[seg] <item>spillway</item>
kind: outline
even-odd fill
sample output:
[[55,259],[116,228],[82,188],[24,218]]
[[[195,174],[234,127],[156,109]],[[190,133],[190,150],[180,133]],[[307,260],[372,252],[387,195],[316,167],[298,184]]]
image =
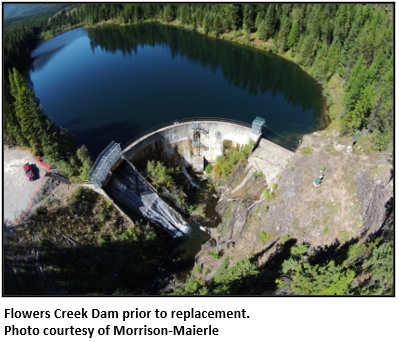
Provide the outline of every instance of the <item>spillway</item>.
[[148,220],[164,229],[174,238],[181,236],[188,233],[190,227],[183,219],[179,213],[162,200],[146,181],[141,176],[130,161],[125,161],[113,175],[105,189],[105,190],[113,199],[126,207],[139,212]]

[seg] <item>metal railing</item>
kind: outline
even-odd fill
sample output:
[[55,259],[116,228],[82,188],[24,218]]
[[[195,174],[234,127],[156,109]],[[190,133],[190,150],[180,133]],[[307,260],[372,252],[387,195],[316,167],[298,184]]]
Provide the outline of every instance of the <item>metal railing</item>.
[[112,141],[100,154],[93,165],[90,171],[90,178],[93,184],[101,188],[111,169],[115,164],[122,156],[123,154],[121,150],[120,145]]
[[171,121],[158,125],[147,130],[135,136],[127,142],[121,145],[122,150],[126,149],[130,145],[141,138],[149,134],[169,126],[173,126],[174,124],[189,123],[197,121],[205,121],[220,122],[231,123],[239,125],[250,128],[253,127],[251,123],[244,122],[242,121],[224,118],[212,117],[193,117],[195,118],[190,118]]

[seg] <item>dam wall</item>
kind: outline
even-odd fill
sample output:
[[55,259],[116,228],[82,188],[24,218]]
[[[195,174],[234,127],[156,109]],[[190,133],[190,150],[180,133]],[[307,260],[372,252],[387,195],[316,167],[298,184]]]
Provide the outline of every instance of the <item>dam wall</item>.
[[179,165],[187,167],[191,166],[197,172],[203,172],[204,159],[210,163],[216,162],[217,157],[223,155],[225,148],[237,149],[241,146],[247,144],[251,139],[255,141],[259,138],[259,133],[253,131],[250,124],[232,122],[200,120],[200,121],[176,122],[170,125],[156,129],[142,135],[130,143],[125,144],[123,148],[123,153],[127,159],[135,162],[141,159],[147,159],[152,155],[158,159],[166,159],[175,166]]

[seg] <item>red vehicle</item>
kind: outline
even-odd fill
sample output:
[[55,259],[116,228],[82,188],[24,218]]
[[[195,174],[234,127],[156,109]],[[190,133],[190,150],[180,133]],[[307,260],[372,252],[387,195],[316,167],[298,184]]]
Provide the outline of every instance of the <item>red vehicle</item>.
[[27,162],[24,166],[24,170],[28,179],[31,181],[35,180],[34,179],[34,171],[33,173],[31,166]]

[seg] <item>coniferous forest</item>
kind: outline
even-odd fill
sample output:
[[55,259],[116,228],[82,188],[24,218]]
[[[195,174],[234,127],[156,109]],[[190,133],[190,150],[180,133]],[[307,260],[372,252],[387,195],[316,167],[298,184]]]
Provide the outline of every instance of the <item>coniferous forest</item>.
[[[220,39],[227,39],[275,53],[294,61],[322,85],[328,108],[334,101],[328,83],[333,77],[339,80],[338,86],[343,92],[342,111],[330,112],[330,118],[342,136],[351,136],[360,130],[369,142],[373,151],[391,151],[393,142],[393,61],[394,9],[393,4],[376,3],[372,4],[274,4],[116,4],[78,4],[58,7],[29,17],[8,19],[4,21],[3,54],[3,119],[4,141],[10,145],[27,147],[57,166],[68,176],[81,181],[87,179],[91,163],[90,154],[85,146],[78,148],[72,135],[62,128],[56,127],[46,115],[34,91],[21,75],[22,70],[31,63],[30,52],[38,43],[59,33],[80,26],[93,26],[109,21],[122,25],[138,23],[153,20],[166,24],[173,24]],[[345,254],[338,255],[339,263],[329,262],[321,266],[311,262],[312,256],[307,257],[307,246],[297,246],[286,251],[283,269],[292,275],[288,286],[291,294],[392,294],[392,282],[393,242],[391,225],[390,230],[361,245],[346,246]],[[224,265],[216,275],[213,284],[207,287],[193,281],[186,286],[186,292],[176,294],[241,294],[245,286],[258,284],[256,276],[259,271],[247,259],[231,267]],[[368,287],[349,290],[348,286],[359,272],[368,272],[372,275]],[[273,282],[278,275],[268,274],[266,281]],[[250,275],[247,282],[242,282],[243,274]],[[309,279],[313,279],[312,288]]]

